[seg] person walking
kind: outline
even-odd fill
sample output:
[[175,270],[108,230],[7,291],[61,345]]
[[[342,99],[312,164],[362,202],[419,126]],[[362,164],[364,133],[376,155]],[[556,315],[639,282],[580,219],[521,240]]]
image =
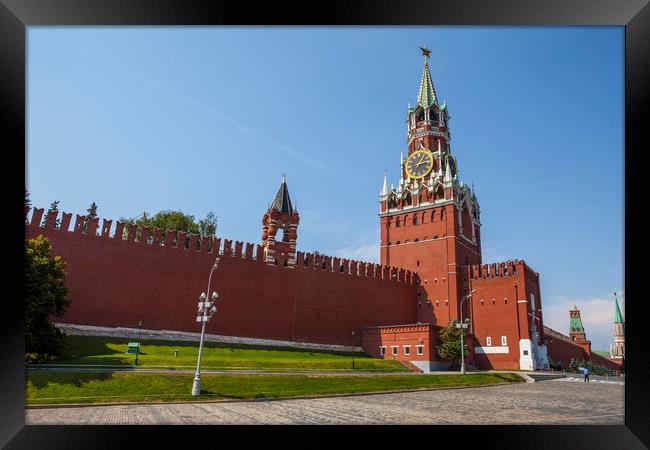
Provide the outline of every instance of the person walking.
[[584,382],[588,382],[589,380],[589,374],[590,372],[588,368],[586,366],[583,371],[584,375]]

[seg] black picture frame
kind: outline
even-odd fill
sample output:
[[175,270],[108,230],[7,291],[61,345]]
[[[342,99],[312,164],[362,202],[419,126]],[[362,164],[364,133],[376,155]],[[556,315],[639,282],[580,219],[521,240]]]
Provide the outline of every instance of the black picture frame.
[[[473,426],[365,427],[256,427],[253,431],[263,433],[270,444],[275,436],[282,446],[303,446],[300,441],[313,442],[313,434],[322,435],[322,442],[352,443],[351,431],[378,437],[383,445],[443,445],[445,438],[460,444],[473,440],[487,448],[634,449],[650,446],[650,410],[648,406],[648,351],[643,338],[645,300],[640,293],[645,269],[640,264],[645,236],[640,227],[647,222],[639,219],[647,202],[640,188],[645,180],[640,173],[644,167],[641,163],[649,99],[647,82],[650,78],[650,7],[647,0],[610,1],[600,0],[464,0],[431,1],[353,0],[313,4],[293,2],[216,2],[192,0],[0,0],[0,121],[5,127],[5,157],[12,155],[25,164],[26,27],[40,25],[437,25],[503,25],[526,26],[572,25],[591,26],[625,26],[625,240],[626,350],[625,426]],[[188,445],[229,445],[252,446],[250,429],[241,427],[113,426],[25,426],[23,303],[20,295],[6,295],[3,313],[0,394],[0,443],[8,449],[29,448],[127,448],[157,442],[161,445],[179,437]],[[10,222],[17,230],[4,233],[15,246],[15,253],[6,253],[7,260],[22,260],[23,249],[14,235],[24,232],[24,208],[17,202],[23,196],[19,172],[7,186],[11,207]],[[619,210],[603,205],[603,214],[620,214]]]

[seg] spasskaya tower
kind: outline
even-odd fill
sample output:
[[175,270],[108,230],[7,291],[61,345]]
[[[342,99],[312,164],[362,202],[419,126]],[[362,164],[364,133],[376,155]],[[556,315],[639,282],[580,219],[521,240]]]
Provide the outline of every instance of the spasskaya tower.
[[[467,265],[482,264],[480,238],[480,208],[473,189],[459,181],[458,166],[451,149],[450,118],[446,102],[440,105],[431,77],[428,64],[431,52],[423,47],[424,64],[416,108],[409,107],[407,115],[407,155],[401,154],[398,186],[388,186],[386,173],[380,195],[380,227],[381,233],[380,254],[381,264],[401,267],[415,271],[419,276],[418,301],[418,321],[444,326],[451,320],[459,317],[459,300],[468,292]],[[467,308],[462,316],[470,317]]]

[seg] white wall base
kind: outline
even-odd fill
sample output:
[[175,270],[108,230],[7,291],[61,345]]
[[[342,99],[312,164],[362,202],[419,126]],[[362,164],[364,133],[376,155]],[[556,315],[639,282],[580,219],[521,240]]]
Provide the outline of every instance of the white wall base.
[[[204,338],[205,342],[215,342],[254,345],[278,347],[287,347],[307,349],[336,351],[345,352],[363,352],[362,347],[358,347],[338,345],[276,340],[229,336],[209,334],[205,333]],[[106,336],[130,338],[136,338],[138,335],[138,328],[114,327],[105,327],[60,323],[55,323],[56,326],[67,333],[74,335],[101,336]],[[195,333],[167,330],[152,330],[142,329],[140,332],[141,339],[150,339],[184,341],[194,341],[198,344],[200,337],[200,333]]]
[[449,370],[451,364],[450,362],[434,361],[410,361],[413,365],[417,367],[425,373],[429,373],[435,371],[444,371]]

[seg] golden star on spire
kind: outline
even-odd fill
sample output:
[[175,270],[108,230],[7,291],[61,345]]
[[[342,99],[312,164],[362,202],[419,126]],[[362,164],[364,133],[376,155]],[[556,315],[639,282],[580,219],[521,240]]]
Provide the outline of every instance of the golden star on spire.
[[422,51],[422,55],[429,59],[431,51],[426,47],[420,47],[421,51]]

